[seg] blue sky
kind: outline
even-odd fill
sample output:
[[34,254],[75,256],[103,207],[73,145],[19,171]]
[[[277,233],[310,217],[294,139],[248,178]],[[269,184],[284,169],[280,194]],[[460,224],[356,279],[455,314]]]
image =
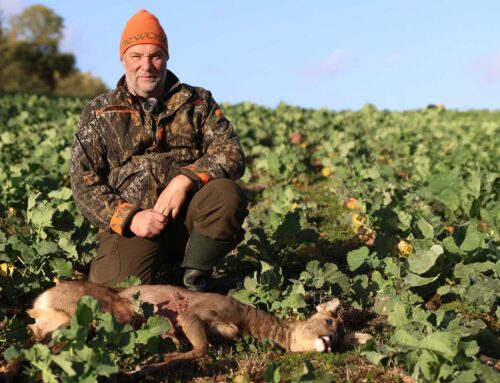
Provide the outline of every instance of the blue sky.
[[481,108],[500,109],[500,0],[464,1],[460,0],[380,1],[367,0],[349,1],[256,0],[243,2],[234,0],[148,1],[136,2],[121,0],[56,1],[0,0],[0,8],[8,15],[20,12],[24,7],[37,3],[50,7],[65,20],[65,38],[61,48],[76,54],[78,68],[99,76],[112,88],[122,73],[118,52],[119,40],[126,21],[141,8],[147,9],[159,18],[168,36],[171,56],[168,65],[184,82],[210,89],[218,101],[232,102],[249,101],[273,107],[281,101],[294,105],[313,108],[327,107],[334,110],[359,109],[366,103],[393,110],[417,109],[431,103],[443,103],[449,108],[458,109]]

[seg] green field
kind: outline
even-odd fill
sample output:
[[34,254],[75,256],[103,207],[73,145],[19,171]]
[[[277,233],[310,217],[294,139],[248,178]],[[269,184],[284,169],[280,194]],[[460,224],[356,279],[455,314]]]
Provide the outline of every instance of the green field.
[[[225,381],[244,382],[347,381],[498,382],[500,378],[499,304],[500,280],[499,240],[500,212],[500,112],[480,111],[448,111],[441,107],[405,112],[380,111],[368,104],[357,112],[304,109],[281,104],[275,110],[247,103],[223,106],[225,115],[234,123],[247,157],[247,172],[240,182],[251,201],[244,242],[217,267],[210,288],[285,318],[295,319],[307,316],[318,303],[332,296],[343,298],[346,326],[373,334],[376,340],[359,349],[342,349],[330,354],[288,355],[269,344],[245,338],[223,354],[216,350],[189,368],[174,370],[163,378],[168,381]],[[152,317],[144,329],[133,331],[98,313],[91,301],[81,306],[80,322],[58,337],[68,340],[64,349],[52,352],[48,346],[34,343],[25,327],[29,322],[24,312],[38,292],[63,279],[82,278],[94,253],[95,231],[77,210],[72,200],[69,176],[71,146],[78,117],[87,100],[16,94],[0,96],[0,298],[0,351],[4,359],[25,358],[19,381],[96,382],[99,375],[117,381],[117,371],[131,371],[140,360],[170,346],[156,336],[167,324]],[[165,282],[178,283],[178,265],[166,266],[161,274]],[[92,321],[98,330],[95,337],[87,340],[85,324]]]

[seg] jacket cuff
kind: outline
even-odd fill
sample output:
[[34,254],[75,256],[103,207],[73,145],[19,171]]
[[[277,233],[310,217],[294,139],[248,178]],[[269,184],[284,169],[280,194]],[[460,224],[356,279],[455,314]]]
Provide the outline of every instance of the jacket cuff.
[[133,205],[126,202],[122,202],[118,207],[111,218],[110,223],[110,229],[121,236],[125,235],[127,225],[134,215],[136,213],[141,210],[139,207]]
[[207,174],[208,173],[202,173],[204,172],[197,173],[187,167],[182,167],[184,168],[180,168],[180,173],[186,176],[192,180],[195,184],[196,191],[197,190],[198,190],[203,186],[210,180]]

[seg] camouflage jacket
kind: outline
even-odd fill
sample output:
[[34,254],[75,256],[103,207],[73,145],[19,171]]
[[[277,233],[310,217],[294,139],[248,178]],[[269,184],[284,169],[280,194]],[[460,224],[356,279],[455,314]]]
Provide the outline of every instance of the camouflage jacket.
[[153,207],[159,195],[173,177],[181,173],[193,180],[198,188],[215,178],[240,178],[244,172],[245,166],[244,155],[232,125],[224,116],[209,92],[202,88],[182,84],[170,70],[167,75],[167,92],[157,100],[152,99],[140,100],[127,91],[124,77],[119,81],[116,89],[95,98],[87,106],[81,115],[72,151],[71,177],[74,200],[85,216],[100,229],[112,230],[122,235],[128,222],[137,211]]

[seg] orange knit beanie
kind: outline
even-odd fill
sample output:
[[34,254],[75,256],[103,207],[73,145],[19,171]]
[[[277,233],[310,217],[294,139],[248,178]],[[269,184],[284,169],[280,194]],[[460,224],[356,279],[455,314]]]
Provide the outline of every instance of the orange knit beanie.
[[135,45],[142,44],[154,44],[164,49],[167,54],[168,59],[168,46],[167,37],[157,17],[151,13],[144,9],[142,9],[128,20],[121,36],[120,49],[120,59],[127,49]]

